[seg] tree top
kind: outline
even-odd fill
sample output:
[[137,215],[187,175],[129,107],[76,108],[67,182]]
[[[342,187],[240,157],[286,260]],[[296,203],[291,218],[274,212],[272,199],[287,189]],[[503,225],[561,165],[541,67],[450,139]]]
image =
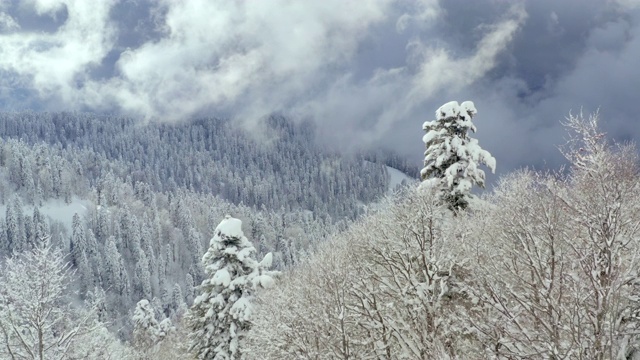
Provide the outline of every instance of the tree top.
[[244,236],[242,229],[242,221],[239,219],[231,217],[232,216],[227,215],[218,225],[215,230],[215,234],[223,237],[227,237],[240,238]]

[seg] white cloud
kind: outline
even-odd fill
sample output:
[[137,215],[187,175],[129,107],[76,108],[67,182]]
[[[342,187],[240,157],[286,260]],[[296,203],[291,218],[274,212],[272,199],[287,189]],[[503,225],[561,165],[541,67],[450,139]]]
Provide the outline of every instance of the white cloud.
[[356,78],[354,64],[364,42],[383,24],[395,25],[398,30],[407,30],[410,25],[421,34],[443,16],[437,0],[406,1],[402,0],[245,1],[199,0],[184,1],[160,0],[156,6],[165,13],[153,19],[162,30],[162,36],[121,52],[115,66],[115,74],[99,79],[91,78],[91,70],[105,60],[107,55],[117,50],[117,30],[109,14],[117,1],[30,0],[22,3],[41,16],[53,16],[65,8],[69,17],[55,32],[17,32],[0,34],[0,69],[21,81],[3,82],[4,91],[17,83],[36,90],[41,99],[58,104],[58,108],[118,109],[126,114],[164,120],[181,119],[202,111],[231,113],[240,118],[252,120],[276,111],[290,112],[300,117],[317,119],[319,123],[342,127],[342,136],[363,132],[359,127],[365,122],[364,136],[371,140],[377,139],[399,122],[425,116],[416,113],[420,107],[437,95],[440,102],[442,93],[453,93],[478,80],[496,66],[497,56],[506,48],[526,17],[522,6],[514,6],[504,20],[478,29],[483,34],[472,56],[460,57],[434,46],[427,39],[413,38],[403,55],[407,60],[394,68],[379,68],[368,78]]
[[25,8],[33,8],[38,15],[51,14],[57,11],[62,9],[66,4],[66,0],[22,0],[20,4]]
[[39,14],[55,12],[65,5],[68,12],[68,20],[54,32],[12,32],[0,35],[0,69],[22,79],[21,83],[29,85],[45,100],[55,99],[71,106],[75,103],[84,100],[78,85],[88,80],[86,73],[90,67],[100,63],[113,44],[114,29],[110,27],[108,20],[109,10],[114,1],[104,1],[95,2],[75,1],[39,1],[27,2],[22,5],[32,5]]
[[0,31],[5,32],[19,29],[20,28],[17,22],[8,14],[7,13],[0,10]]
[[438,0],[415,0],[413,3],[413,11],[404,13],[400,16],[396,22],[396,30],[399,32],[403,32],[411,25],[413,25],[422,28],[431,26],[436,18],[441,15],[441,11]]
[[325,71],[349,62],[356,52],[360,40],[365,37],[370,26],[385,19],[385,12],[391,1],[362,2],[334,0],[307,2],[276,1],[262,2],[194,1],[180,2],[167,1],[163,4],[167,9],[164,38],[124,52],[117,63],[119,76],[106,82],[93,84],[96,93],[105,94],[127,111],[144,116],[171,118],[181,118],[206,108],[241,110],[257,113],[278,110],[288,101],[315,85]]
[[[370,26],[384,20],[391,1],[362,2],[336,0],[304,3],[285,1],[255,2],[199,1],[178,2],[166,0],[162,5],[167,11],[163,27],[167,36],[122,53],[116,65],[117,76],[96,82],[85,75],[92,65],[100,62],[113,47],[114,30],[106,19],[112,3],[64,2],[69,14],[67,22],[55,33],[0,35],[3,45],[0,68],[23,77],[45,98],[59,98],[69,106],[86,106],[97,109],[107,109],[115,106],[129,114],[155,118],[181,118],[203,109],[218,109],[243,110],[251,117],[279,109],[322,79],[323,73],[343,66],[355,55],[360,40],[365,37]],[[36,12],[54,12],[63,1],[33,2]]]
[[614,0],[612,1],[623,9],[621,10],[632,10],[640,7],[640,0]]
[[[420,39],[416,39],[407,46],[408,65],[392,69],[379,69],[373,77],[365,83],[355,83],[351,77],[345,76],[331,86],[324,95],[302,104],[296,108],[296,115],[324,119],[329,127],[340,129],[335,136],[341,138],[347,145],[355,137],[364,142],[374,142],[391,133],[397,125],[410,126],[407,122],[413,122],[417,133],[422,123],[433,111],[423,112],[425,103],[436,101],[443,103],[449,100],[448,96],[457,93],[480,79],[496,66],[498,57],[508,46],[527,16],[522,4],[515,4],[511,9],[505,19],[495,24],[489,24],[478,30],[485,33],[476,46],[475,52],[467,57],[455,57],[443,48],[428,46]],[[364,119],[367,126],[361,126]]]
[[522,4],[512,6],[509,17],[499,23],[485,26],[488,31],[477,44],[475,53],[471,57],[459,59],[451,58],[447,52],[441,49],[424,48],[420,45],[416,50],[422,52],[423,60],[418,73],[413,79],[412,97],[426,98],[445,87],[451,87],[458,89],[467,86],[486,74],[490,70],[496,66],[497,56],[507,47],[526,18],[526,13]]

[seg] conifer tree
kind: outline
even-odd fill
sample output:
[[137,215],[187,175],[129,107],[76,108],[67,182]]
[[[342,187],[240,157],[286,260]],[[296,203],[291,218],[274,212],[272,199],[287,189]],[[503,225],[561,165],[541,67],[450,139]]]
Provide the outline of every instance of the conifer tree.
[[72,219],[72,235],[70,241],[70,247],[72,266],[78,267],[82,257],[85,255],[87,246],[85,232],[84,227],[81,221],[79,214],[75,213]]
[[22,201],[20,197],[16,197],[13,202],[14,210],[18,224],[18,231],[16,241],[14,244],[14,251],[23,251],[27,249],[27,241],[26,237],[24,217],[23,210],[23,205]]
[[121,255],[118,250],[115,240],[115,237],[111,236],[108,240],[105,249],[105,272],[103,275],[105,279],[105,287],[110,290],[120,290],[122,283],[122,279],[120,275],[120,269]]
[[188,272],[185,277],[186,287],[186,300],[187,304],[191,304],[191,303],[194,299],[195,282],[192,275]]
[[48,225],[44,217],[40,212],[39,208],[36,206],[34,209],[32,218],[33,226],[34,226],[33,237],[31,240],[32,243],[36,243],[42,239],[47,236],[48,230]]
[[198,288],[199,295],[195,300],[190,314],[191,340],[191,348],[200,359],[212,359],[217,360],[240,359],[242,355],[241,341],[251,326],[251,302],[253,291],[257,286],[266,286],[272,282],[271,272],[264,271],[270,261],[259,263],[254,259],[255,249],[242,232],[241,220],[227,216],[216,228],[208,250],[202,260],[205,270],[206,278]]
[[174,310],[177,310],[184,303],[184,299],[180,285],[176,283],[173,288],[172,295],[172,306]]
[[5,220],[6,224],[4,228],[5,230],[2,239],[0,239],[3,243],[3,250],[7,253],[11,253],[15,246],[16,240],[18,238],[19,230],[18,222],[13,207],[10,205],[6,207]]
[[477,167],[483,163],[494,173],[496,164],[495,160],[488,151],[484,150],[478,145],[478,141],[469,136],[468,131],[476,132],[476,128],[471,119],[477,112],[473,102],[466,101],[459,105],[455,100],[441,106],[436,112],[436,120],[424,122],[423,128],[426,132],[423,138],[426,147],[424,163],[425,167],[421,171],[423,186],[434,187],[441,191],[441,200],[447,204],[452,211],[464,210],[469,204],[469,200],[472,196],[470,192],[473,185],[484,187],[485,177],[485,172]]
[[136,262],[134,283],[136,294],[137,295],[143,298],[150,298],[152,294],[151,287],[150,277],[151,277],[148,267],[148,261],[144,252],[140,251],[138,261]]
[[[102,200],[102,203],[98,207],[96,215],[96,222],[95,231],[97,240],[102,243],[105,243],[110,234],[109,225],[109,214],[108,210],[104,204],[107,200]],[[101,194],[102,198],[105,196]]]
[[160,328],[159,330],[159,325],[155,317],[155,313],[153,308],[148,300],[142,299],[137,304],[132,317],[134,327],[133,332],[133,341],[135,346],[141,350],[145,350],[157,343],[159,336]]

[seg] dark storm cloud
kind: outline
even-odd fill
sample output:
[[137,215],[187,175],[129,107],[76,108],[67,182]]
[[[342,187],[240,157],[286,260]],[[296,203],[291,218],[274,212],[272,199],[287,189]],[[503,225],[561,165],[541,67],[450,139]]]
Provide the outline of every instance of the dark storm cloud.
[[[634,104],[640,84],[640,72],[637,65],[640,54],[640,9],[632,1],[626,4],[600,1],[533,1],[527,4],[528,20],[512,45],[512,50],[507,53],[508,59],[496,72],[500,76],[491,76],[475,85],[476,98],[483,99],[489,94],[487,114],[491,120],[500,118],[498,127],[492,126],[491,132],[484,137],[489,148],[497,144],[497,153],[502,154],[507,169],[521,165],[555,166],[563,161],[556,147],[563,143],[565,135],[560,123],[569,112],[578,113],[582,110],[586,115],[600,109],[603,128],[616,140],[640,139],[640,133],[636,125]],[[495,108],[500,109],[498,115],[492,115]],[[501,127],[511,128],[507,131],[500,131]]]
[[[560,123],[571,111],[575,114],[582,111],[587,115],[599,109],[604,130],[616,140],[640,140],[640,128],[636,124],[635,104],[640,86],[640,2],[636,1],[625,2],[569,0],[565,1],[529,1],[524,3],[527,18],[505,50],[498,57],[498,65],[474,83],[458,91],[426,100],[422,117],[426,121],[438,105],[450,99],[461,101],[468,99],[475,101],[479,113],[476,119],[480,143],[498,158],[498,171],[503,172],[524,166],[555,168],[564,161],[557,147],[565,142],[566,134]],[[444,16],[436,27],[439,32],[431,35],[444,42],[451,53],[466,54],[477,44],[478,33],[487,24],[495,23],[510,2],[502,1],[475,1],[468,7],[461,1],[441,1]],[[404,129],[409,126],[397,126],[404,131],[392,135],[396,144],[409,143],[414,133]],[[412,152],[406,146],[406,155]]]
[[401,0],[355,1],[334,0],[299,2],[276,0],[255,2],[144,0],[82,2],[62,0],[0,1],[0,103],[7,107],[58,110],[74,108],[121,113],[151,119],[172,121],[202,114],[227,115],[249,124],[271,112],[279,112],[300,119],[317,121],[322,140],[344,148],[359,146],[389,147],[419,162],[423,150],[421,125],[440,105],[451,100],[474,100],[478,109],[477,123],[479,143],[497,158],[500,172],[527,165],[553,167],[562,162],[556,146],[564,142],[560,122],[570,110],[590,112],[600,107],[605,129],[617,139],[639,139],[640,132],[634,122],[640,73],[636,64],[640,58],[640,0],[534,0],[519,2],[500,0]]
[[162,37],[167,35],[164,24],[167,7],[162,5],[155,1],[141,0],[132,1],[132,0],[116,2],[110,10],[110,18],[113,25],[117,30],[115,37],[113,46],[105,57],[100,61],[100,65],[94,67],[90,69],[90,74],[92,79],[100,79],[104,80],[118,75],[116,65],[122,53],[129,49],[135,49],[149,42],[159,41]]

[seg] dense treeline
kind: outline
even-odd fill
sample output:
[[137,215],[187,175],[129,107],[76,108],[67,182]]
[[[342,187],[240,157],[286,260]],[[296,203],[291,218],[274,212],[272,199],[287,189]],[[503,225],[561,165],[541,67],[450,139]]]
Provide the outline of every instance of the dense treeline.
[[[122,175],[130,164],[125,159],[111,161],[92,150],[33,144],[13,139],[0,142],[0,186],[8,193],[4,222],[0,222],[0,249],[7,254],[0,281],[8,285],[0,289],[0,355],[27,354],[39,349],[69,357],[187,359],[199,355],[203,358],[292,359],[640,359],[640,166],[635,146],[611,145],[597,127],[597,118],[570,117],[566,123],[573,137],[563,151],[571,166],[565,171],[555,173],[517,172],[503,178],[491,193],[470,197],[464,207],[452,208],[440,189],[449,183],[427,182],[407,188],[346,227],[308,211],[268,210],[230,202],[220,197],[179,186],[173,191],[158,191],[151,185]],[[82,197],[89,205],[83,214],[75,214],[69,227],[47,220],[37,209],[54,198],[73,203]],[[92,157],[105,159],[105,173],[94,179],[82,165]],[[32,324],[21,320],[46,307],[56,309],[47,320]],[[123,345],[105,330],[107,324],[132,346]],[[40,290],[45,283],[55,285],[53,296],[44,296]],[[76,290],[84,306],[61,306],[72,301]],[[47,336],[20,339],[33,328]],[[269,270],[272,260],[283,276]],[[207,243],[208,234],[215,233],[213,243]]]
[[[255,134],[239,129],[227,120],[212,118],[177,124],[145,126],[132,119],[83,113],[50,113],[21,112],[17,113],[0,113],[0,139],[21,139],[31,145],[44,143],[61,151],[61,156],[71,162],[76,172],[83,172],[91,186],[97,187],[99,182],[109,171],[133,185],[137,182],[147,183],[153,191],[164,192],[181,189],[217,195],[230,202],[254,207],[290,211],[305,209],[312,211],[315,216],[330,216],[335,219],[346,217],[355,218],[362,212],[361,204],[370,202],[384,193],[388,184],[388,176],[383,165],[365,161],[361,156],[343,157],[314,145],[314,126],[308,123],[294,124],[281,117],[271,117],[252,130]],[[25,167],[38,171],[43,167],[41,163],[26,163]]]
[[[347,224],[340,216],[355,217],[373,197],[387,188],[385,166],[324,153],[311,144],[312,128],[297,127],[281,119],[271,120],[272,144],[258,142],[218,120],[204,121],[182,126],[138,127],[130,120],[87,115],[19,113],[5,116],[0,125],[6,133],[0,142],[0,251],[4,257],[32,249],[44,235],[50,234],[52,246],[66,254],[75,272],[75,286],[81,299],[100,298],[101,320],[105,320],[127,340],[132,330],[130,313],[140,299],[148,299],[159,319],[181,317],[181,312],[194,298],[194,286],[200,283],[204,274],[200,259],[208,247],[214,225],[227,214],[243,219],[246,234],[255,245],[259,256],[273,252],[274,266],[281,269],[298,263],[329,233]],[[77,202],[86,208],[62,223],[50,219],[39,210],[43,206],[64,208],[67,204]],[[335,202],[331,213],[321,198]],[[321,207],[305,201],[314,197]],[[21,140],[7,134],[22,134]],[[351,200],[337,202],[342,196]],[[244,160],[250,168],[239,165]]]
[[391,199],[386,210],[370,215],[323,245],[309,261],[287,273],[281,283],[260,295],[260,307],[246,345],[250,358],[263,359],[640,359],[640,272],[640,169],[636,148],[629,146],[609,146],[605,137],[598,131],[596,118],[571,117],[566,122],[575,135],[564,152],[572,166],[567,173],[539,173],[521,171],[504,178],[492,193],[470,203],[466,211],[452,212],[431,187],[410,188],[401,198]]
[[[147,298],[152,302],[159,315],[168,316],[181,305],[176,296],[188,304],[193,300],[193,286],[202,280],[201,256],[207,248],[213,225],[227,213],[244,219],[246,228],[261,255],[272,251],[276,267],[282,268],[297,263],[313,245],[321,241],[335,225],[313,218],[310,212],[283,212],[268,210],[257,211],[247,206],[232,204],[214,195],[182,190],[165,194],[153,192],[147,184],[137,182],[134,186],[109,174],[100,181],[98,189],[88,190],[87,179],[76,174],[72,176],[72,163],[49,153],[46,147],[31,147],[19,141],[11,140],[0,144],[0,152],[4,154],[5,166],[0,166],[0,173],[7,176],[3,179],[3,194],[8,197],[0,226],[0,250],[4,256],[29,249],[45,234],[51,234],[53,245],[67,253],[76,272],[81,297],[85,298],[89,292],[105,292],[105,316],[126,333],[130,331],[128,313],[139,299]],[[46,159],[58,159],[63,179],[57,186],[46,185],[44,181],[32,188],[43,188],[38,197],[21,186],[19,191],[14,190],[18,185],[11,182],[13,165],[17,158],[29,160],[39,154]],[[39,210],[41,204],[51,204],[59,187],[70,202],[80,197],[89,205],[84,213],[73,215],[71,228],[46,218]],[[31,194],[36,204],[28,205],[29,201],[17,194]],[[39,175],[48,178],[49,173],[61,173],[44,168]]]

